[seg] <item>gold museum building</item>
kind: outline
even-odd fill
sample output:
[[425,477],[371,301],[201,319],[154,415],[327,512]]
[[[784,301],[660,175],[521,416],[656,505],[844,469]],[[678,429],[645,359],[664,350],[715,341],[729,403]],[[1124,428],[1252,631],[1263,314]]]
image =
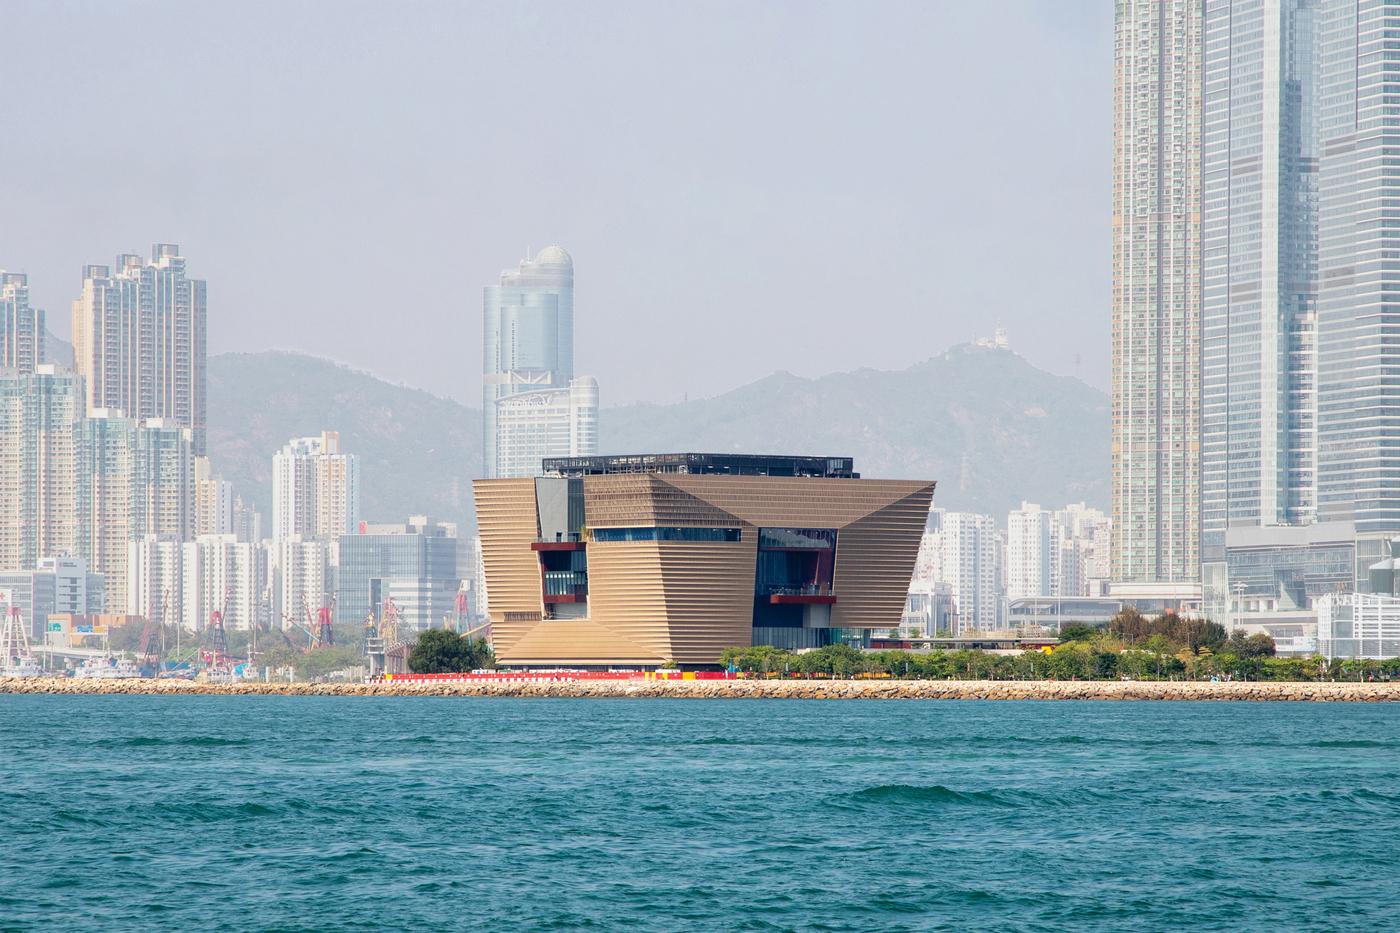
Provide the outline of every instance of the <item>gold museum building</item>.
[[935,485],[933,481],[860,479],[850,458],[702,454],[546,458],[541,478],[477,480],[474,486],[493,645],[499,662],[510,667],[654,667],[670,660],[687,667],[716,666],[725,648],[763,644],[792,649],[813,648],[839,642],[860,644],[872,629],[894,628],[900,621]]

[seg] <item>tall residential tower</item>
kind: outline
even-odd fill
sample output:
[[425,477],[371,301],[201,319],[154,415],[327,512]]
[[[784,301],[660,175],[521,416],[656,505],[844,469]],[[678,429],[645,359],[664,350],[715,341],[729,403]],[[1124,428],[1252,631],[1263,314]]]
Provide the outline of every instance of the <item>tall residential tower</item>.
[[11,369],[23,373],[33,373],[37,366],[45,362],[46,327],[44,311],[30,307],[27,276],[20,273],[11,273],[0,270],[0,368]]
[[134,254],[119,255],[115,267],[92,265],[84,267],[82,295],[73,302],[74,366],[85,381],[88,409],[107,409],[134,419],[162,418],[192,431],[195,454],[205,453],[206,283],[186,276],[185,261],[176,244],[155,244],[151,263]]
[[1200,366],[1200,157],[1201,0],[1117,0],[1115,23],[1115,110],[1113,199],[1112,576],[1116,590],[1188,595],[1199,592],[1198,530]]

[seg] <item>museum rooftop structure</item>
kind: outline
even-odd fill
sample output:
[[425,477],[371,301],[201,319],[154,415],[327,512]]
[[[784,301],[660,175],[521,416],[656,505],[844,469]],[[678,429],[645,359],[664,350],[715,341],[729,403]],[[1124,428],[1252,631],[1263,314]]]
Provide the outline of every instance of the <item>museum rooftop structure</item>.
[[933,481],[860,479],[850,458],[700,454],[552,458],[543,461],[544,477],[477,480],[474,486],[493,644],[499,664],[512,667],[654,667],[669,661],[691,668],[716,666],[724,648],[762,644],[794,649],[863,642],[871,630],[898,626],[935,486]]

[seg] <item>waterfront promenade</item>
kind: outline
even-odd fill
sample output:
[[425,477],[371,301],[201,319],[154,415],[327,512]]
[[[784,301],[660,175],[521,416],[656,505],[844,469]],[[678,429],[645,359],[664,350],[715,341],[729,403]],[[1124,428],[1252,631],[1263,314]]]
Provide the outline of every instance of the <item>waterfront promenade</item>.
[[726,699],[917,699],[1319,701],[1381,702],[1400,701],[1400,683],[1310,682],[1035,681],[793,680],[562,681],[532,680],[483,682],[267,683],[207,684],[181,680],[36,678],[0,678],[0,694],[261,695],[291,696],[528,697]]

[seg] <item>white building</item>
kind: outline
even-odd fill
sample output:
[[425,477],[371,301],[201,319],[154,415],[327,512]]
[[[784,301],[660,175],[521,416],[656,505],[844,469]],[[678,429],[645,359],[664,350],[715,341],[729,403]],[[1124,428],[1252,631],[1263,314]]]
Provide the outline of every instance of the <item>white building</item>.
[[46,327],[44,311],[30,307],[27,275],[20,273],[11,273],[0,270],[0,368],[9,369],[22,373],[33,373],[45,360]]
[[206,319],[206,282],[186,277],[185,262],[176,244],[155,244],[151,263],[134,254],[118,255],[115,266],[93,265],[84,266],[82,293],[73,303],[74,368],[85,380],[88,409],[108,409],[137,420],[162,418],[190,430],[196,454],[205,451]]
[[222,611],[225,629],[249,630],[256,623],[261,599],[267,582],[267,549],[263,544],[240,541],[232,534],[203,536],[183,546],[183,617],[186,628],[198,631],[207,626],[214,611]]
[[945,584],[956,610],[958,632],[994,631],[1004,626],[1001,554],[1003,545],[1001,536],[991,516],[934,509],[930,517],[930,531],[925,535],[916,567],[915,588],[923,588],[931,584]]
[[586,376],[571,380],[566,388],[550,388],[522,392],[502,398],[496,404],[496,440],[497,476],[507,478],[535,476],[541,474],[541,460],[552,457],[593,455],[597,453],[598,386],[595,379]]
[[291,537],[272,541],[268,559],[274,618],[284,628],[292,624],[305,625],[308,608],[313,614],[321,607],[330,605],[334,589],[334,567],[336,563],[336,542],[313,538]]
[[1394,596],[1352,593],[1329,594],[1318,599],[1317,650],[1325,658],[1358,659],[1384,659],[1400,657],[1400,598]]
[[42,557],[78,553],[78,530],[75,491],[78,426],[83,414],[82,383],[75,375],[57,373],[53,365],[42,365],[33,373],[0,373],[0,570],[26,570],[35,568]]
[[357,455],[342,452],[337,432],[324,432],[318,437],[292,438],[273,458],[273,499],[272,538],[277,539],[310,536],[332,538],[354,532],[359,516],[359,460]]
[[1107,578],[1109,555],[1109,519],[1101,512],[1080,502],[1052,512],[1035,504],[1023,502],[1021,507],[1008,513],[1006,587],[1008,600],[1045,596],[1070,598],[1095,595]]
[[176,538],[151,534],[128,542],[127,550],[124,613],[171,624],[185,624],[186,628],[192,628],[183,618],[185,576],[184,571],[184,541]]
[[105,575],[108,612],[122,612],[127,605],[129,543],[151,535],[182,542],[192,538],[194,511],[192,431],[158,418],[141,423],[105,410],[93,411],[79,426],[77,485],[78,555],[84,557],[92,569]]

